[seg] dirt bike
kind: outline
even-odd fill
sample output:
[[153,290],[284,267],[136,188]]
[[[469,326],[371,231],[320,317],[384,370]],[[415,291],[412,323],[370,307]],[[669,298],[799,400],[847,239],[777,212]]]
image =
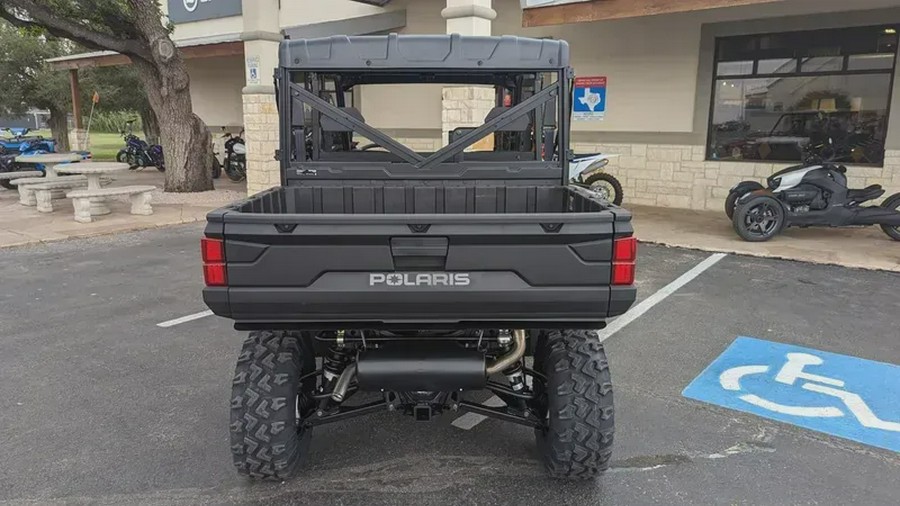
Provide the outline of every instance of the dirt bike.
[[584,188],[598,194],[603,198],[617,206],[622,204],[624,194],[622,186],[618,179],[603,170],[616,155],[597,154],[580,156],[570,161],[570,184]]

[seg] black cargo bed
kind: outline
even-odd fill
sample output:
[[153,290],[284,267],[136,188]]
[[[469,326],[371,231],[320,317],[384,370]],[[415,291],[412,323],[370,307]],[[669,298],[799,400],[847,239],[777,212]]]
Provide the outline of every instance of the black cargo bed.
[[376,214],[548,214],[547,219],[556,220],[558,214],[575,213],[598,213],[607,209],[602,202],[570,187],[558,186],[493,186],[461,185],[455,186],[418,184],[400,185],[388,183],[377,186],[295,186],[271,190],[228,207],[233,211],[245,214],[354,214],[359,215]]
[[611,206],[581,189],[561,186],[487,186],[470,180],[460,185],[368,181],[359,185],[275,188],[208,214],[207,236],[225,239],[228,287],[206,287],[203,298],[216,314],[234,319],[240,328],[367,328],[404,326],[452,328],[602,326],[603,319],[623,313],[634,300],[634,286],[610,287],[613,238],[632,235],[630,212]]

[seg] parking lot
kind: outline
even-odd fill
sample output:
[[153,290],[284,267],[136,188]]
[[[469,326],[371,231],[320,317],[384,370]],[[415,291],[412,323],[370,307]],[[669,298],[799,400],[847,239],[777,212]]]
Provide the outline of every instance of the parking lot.
[[[644,245],[639,249],[639,300],[648,301],[629,317],[629,323],[605,334],[616,395],[616,442],[611,470],[596,482],[564,483],[545,478],[536,456],[532,430],[493,420],[453,425],[456,415],[445,415],[428,425],[388,412],[315,429],[308,463],[298,478],[282,484],[252,484],[232,471],[228,440],[229,388],[242,335],[218,317],[201,317],[162,328],[157,324],[206,310],[200,298],[199,225],[0,250],[0,304],[0,449],[0,504],[820,504],[894,504],[899,491],[900,455],[891,451],[687,398],[681,392],[740,335],[900,365],[900,274],[728,255]],[[900,399],[876,400],[881,418],[900,422]]]

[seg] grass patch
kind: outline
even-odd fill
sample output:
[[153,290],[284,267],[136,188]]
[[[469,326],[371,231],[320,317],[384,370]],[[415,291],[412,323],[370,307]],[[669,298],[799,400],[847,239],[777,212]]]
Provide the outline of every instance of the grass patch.
[[90,133],[90,144],[89,149],[93,155],[93,159],[100,161],[114,161],[118,151],[124,147],[124,141],[121,135],[116,133]]
[[[124,141],[120,133],[104,133],[92,132],[90,135],[90,143],[89,150],[93,155],[93,159],[99,161],[114,161],[118,151],[124,147]],[[42,136],[46,138],[52,138],[50,130],[36,130],[28,133],[28,136]],[[9,137],[4,133],[1,137]],[[79,147],[72,146],[73,150]]]

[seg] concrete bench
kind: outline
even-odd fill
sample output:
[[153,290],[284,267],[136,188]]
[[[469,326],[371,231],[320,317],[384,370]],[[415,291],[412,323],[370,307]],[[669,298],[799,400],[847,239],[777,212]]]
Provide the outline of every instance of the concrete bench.
[[[59,183],[54,180],[46,180],[42,183],[38,184],[29,185],[29,190],[33,192],[35,197],[37,210],[43,213],[49,213],[53,212],[53,192],[58,191],[79,188],[83,188],[88,185],[87,180],[75,180]],[[110,179],[102,179],[100,184],[105,186],[113,180]]]
[[73,205],[75,213],[75,221],[82,223],[92,223],[91,204],[91,199],[128,195],[131,201],[131,214],[140,215],[152,215],[153,211],[150,204],[152,192],[157,187],[149,185],[129,186],[108,188],[97,190],[76,190],[68,193],[67,197],[73,200]]
[[51,213],[53,209],[52,199],[54,191],[66,190],[76,188],[87,187],[87,179],[79,180],[55,182],[46,182],[38,184],[29,185],[28,190],[33,193],[36,203],[37,211],[43,213]]
[[54,178],[39,177],[14,179],[9,182],[18,186],[19,196],[19,204],[26,206],[36,206],[37,204],[35,195],[32,186],[47,183],[59,183],[60,185],[51,190],[51,198],[65,198],[65,190],[77,186],[75,183],[81,183],[80,186],[86,186],[88,179],[84,176],[77,175],[75,176],[62,176]]
[[10,180],[26,178],[39,178],[44,174],[39,171],[12,171],[10,172],[0,172],[0,180]]

